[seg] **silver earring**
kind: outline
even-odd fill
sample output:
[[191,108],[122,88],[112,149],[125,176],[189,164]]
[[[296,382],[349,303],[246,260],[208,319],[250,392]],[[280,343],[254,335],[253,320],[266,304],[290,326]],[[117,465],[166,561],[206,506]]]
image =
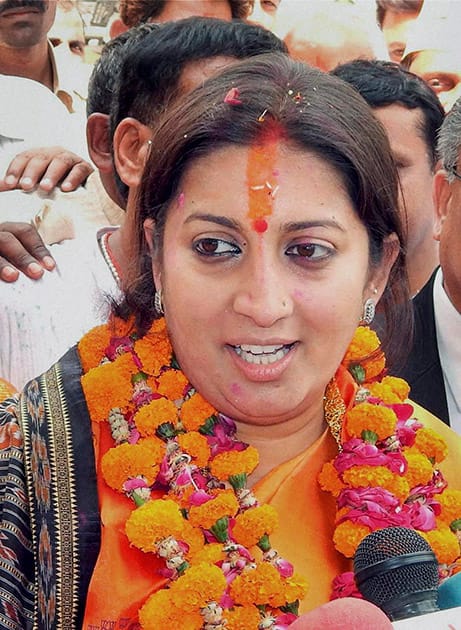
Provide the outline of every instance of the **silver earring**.
[[375,304],[374,299],[368,298],[365,303],[363,307],[363,312],[360,324],[366,326],[372,323],[375,315]]
[[162,299],[162,293],[160,289],[159,289],[155,291],[154,302],[154,308],[157,313],[157,314],[162,315],[164,314],[164,311]]

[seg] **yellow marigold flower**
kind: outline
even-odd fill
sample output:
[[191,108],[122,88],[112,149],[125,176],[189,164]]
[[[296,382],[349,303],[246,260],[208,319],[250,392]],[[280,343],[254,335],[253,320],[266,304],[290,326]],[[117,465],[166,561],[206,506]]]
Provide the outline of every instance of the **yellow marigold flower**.
[[385,366],[385,359],[384,355],[380,350],[380,342],[378,337],[375,332],[368,327],[362,326],[358,327],[342,361],[343,365],[347,368],[360,364],[365,371],[365,381],[369,381],[379,375],[383,370]]
[[208,602],[220,600],[225,590],[227,585],[225,577],[221,570],[214,565],[210,565],[203,563],[192,566],[172,584],[171,593],[173,605],[187,613],[196,611],[205,606]]
[[197,564],[203,562],[209,564],[216,564],[220,561],[224,560],[226,556],[225,552],[223,550],[223,545],[220,543],[210,543],[202,546],[198,552],[194,553],[188,553],[188,557],[193,564]]
[[78,344],[78,349],[84,373],[87,372],[92,368],[97,367],[105,353],[105,350],[109,345],[111,334],[106,324],[94,328],[84,335]]
[[218,453],[210,463],[210,472],[216,477],[221,480],[226,480],[231,476],[245,473],[248,475],[252,473],[259,463],[259,455],[257,449],[249,445],[245,450],[241,451],[234,450]]
[[427,541],[432,548],[438,560],[439,564],[451,564],[460,556],[460,544],[456,535],[452,532],[448,526],[439,522],[437,529],[427,532],[419,532]]
[[344,521],[336,527],[333,537],[333,541],[336,549],[346,557],[349,558],[353,557],[360,542],[370,533],[370,529],[363,525],[355,524],[350,521]]
[[205,467],[208,463],[210,456],[210,449],[206,437],[195,431],[191,431],[184,434],[180,434],[177,439],[182,451],[188,453],[192,458],[194,463],[199,467]]
[[410,391],[410,387],[408,383],[403,379],[398,377],[390,376],[386,376],[382,379],[381,383],[387,387],[389,387],[398,398],[401,403],[408,398]]
[[454,490],[447,489],[442,494],[438,495],[437,499],[441,505],[441,513],[439,518],[449,526],[453,521],[461,518],[461,490]]
[[82,376],[81,381],[91,419],[96,422],[107,420],[110,410],[117,407],[123,410],[127,409],[130,403],[132,394],[131,376],[138,371],[133,361],[131,353],[127,353],[117,358],[114,362],[103,364],[91,370]]
[[132,544],[146,552],[155,552],[155,543],[171,535],[181,541],[185,522],[178,506],[174,501],[167,499],[160,499],[158,500],[151,500],[131,512],[126,522],[126,533],[128,538]]
[[424,485],[429,482],[433,474],[433,466],[427,457],[415,450],[403,453],[407,461],[408,466],[405,477],[408,482],[410,489],[420,485]]
[[154,435],[158,427],[162,424],[168,422],[175,424],[177,420],[177,409],[174,403],[164,398],[158,398],[141,407],[135,414],[134,419],[137,428],[141,435],[145,436]]
[[306,579],[298,573],[294,573],[293,575],[285,580],[285,598],[286,602],[290,603],[298,600],[302,601],[305,597],[308,590],[308,583]]
[[345,485],[341,480],[336,469],[333,464],[333,462],[328,462],[324,464],[318,477],[319,483],[321,487],[324,491],[330,492],[334,497],[338,497],[341,491],[344,489]]
[[277,608],[287,602],[283,600],[284,589],[281,576],[275,567],[267,562],[262,562],[254,568],[246,569],[232,581],[230,588],[230,594],[235,603],[245,606],[270,604]]
[[383,440],[395,433],[397,421],[397,417],[394,411],[387,407],[380,405],[376,405],[366,402],[364,402],[357,405],[347,412],[345,418],[345,428],[349,436],[360,438],[363,431],[371,431],[377,434],[379,440]]
[[180,411],[180,417],[182,422],[187,430],[190,431],[198,430],[204,423],[207,418],[216,413],[216,411],[199,393],[195,393],[187,400],[183,404]]
[[270,536],[278,526],[278,512],[270,505],[263,505],[248,509],[244,512],[237,515],[235,521],[232,531],[233,536],[237,542],[246,547],[253,547],[265,535]]
[[400,399],[393,391],[390,387],[382,382],[376,382],[369,384],[367,384],[367,388],[370,392],[370,396],[380,399],[383,403],[388,404],[392,404],[401,403]]
[[127,480],[139,476],[145,477],[147,485],[152,485],[159,471],[159,465],[164,453],[164,445],[160,440],[152,439],[148,439],[135,444],[124,443],[110,449],[106,452],[102,458],[101,465],[102,474],[107,484],[112,488],[120,492],[124,492],[123,485]]
[[363,465],[353,467],[343,472],[343,480],[345,484],[355,488],[360,487],[375,487],[380,486],[393,494],[403,502],[408,497],[409,491],[409,484],[405,477],[400,476],[393,473],[386,467],[382,466],[375,466]]
[[172,349],[171,344],[167,336],[162,334],[158,335],[148,335],[135,342],[134,347],[136,353],[143,365],[143,371],[151,375],[157,376],[160,372],[161,368],[170,364],[172,355]]
[[215,524],[217,520],[226,516],[231,517],[235,516],[239,508],[238,501],[233,491],[229,490],[225,490],[218,493],[215,498],[199,506],[191,506],[189,513],[189,522],[193,525],[208,529]]
[[254,606],[237,606],[232,609],[225,610],[224,616],[227,622],[226,630],[258,630],[260,621],[260,614],[258,609]]
[[173,369],[168,369],[161,374],[158,379],[158,392],[171,400],[177,400],[183,397],[185,388],[189,382],[181,371]]
[[186,613],[173,605],[171,591],[166,589],[162,589],[153,594],[142,607],[139,612],[139,620],[143,630],[157,630],[165,628],[181,628],[181,630],[200,630],[203,625],[203,619],[199,612]]
[[446,442],[439,436],[437,432],[430,428],[425,428],[423,427],[416,432],[416,434],[414,446],[432,460],[438,463],[444,460],[448,452],[448,448]]

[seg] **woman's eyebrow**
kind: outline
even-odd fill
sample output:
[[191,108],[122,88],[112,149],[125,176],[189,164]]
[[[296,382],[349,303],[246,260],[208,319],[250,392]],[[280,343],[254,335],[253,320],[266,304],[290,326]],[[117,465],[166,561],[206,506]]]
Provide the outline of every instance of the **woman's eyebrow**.
[[295,222],[290,222],[286,223],[281,226],[281,230],[287,232],[293,232],[300,231],[306,229],[318,227],[324,227],[337,229],[343,232],[346,231],[344,226],[336,220],[332,219],[322,219],[320,220],[311,220]]
[[226,227],[237,230],[241,228],[240,223],[230,218],[224,216],[205,213],[192,213],[186,218],[185,223],[189,223],[196,220],[201,221],[205,221],[210,222]]

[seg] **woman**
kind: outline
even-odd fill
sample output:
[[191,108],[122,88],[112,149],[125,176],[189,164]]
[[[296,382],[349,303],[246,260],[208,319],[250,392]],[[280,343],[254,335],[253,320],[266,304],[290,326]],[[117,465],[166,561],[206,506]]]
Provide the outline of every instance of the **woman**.
[[[413,408],[402,403],[408,392],[399,380],[379,380],[386,365],[373,333],[365,326],[356,334],[357,322],[370,323],[378,299],[389,316],[391,351],[405,336],[405,278],[395,172],[384,133],[360,97],[339,80],[274,53],[232,67],[171,108],[147,145],[150,151],[138,189],[134,258],[140,264],[111,323],[91,332],[43,377],[29,384],[20,403],[20,428],[15,424],[14,409],[4,413],[6,439],[2,515],[8,565],[1,577],[8,585],[11,604],[2,612],[13,627],[61,627],[106,627],[183,628],[284,628],[295,620],[298,600],[302,613],[330,599],[333,579],[347,571],[357,542],[375,528],[377,511],[382,526],[399,523],[430,533],[442,529],[430,502],[402,506],[411,489],[425,482],[418,495],[430,499],[443,490],[442,473],[428,459],[444,459],[443,441],[412,420]],[[373,495],[364,525],[353,504],[364,490]],[[360,477],[364,463],[376,465],[367,484],[354,482],[349,467]],[[457,494],[449,494],[440,509],[458,514]],[[456,535],[452,533],[452,559],[460,556]],[[119,160],[122,174],[133,165]]]

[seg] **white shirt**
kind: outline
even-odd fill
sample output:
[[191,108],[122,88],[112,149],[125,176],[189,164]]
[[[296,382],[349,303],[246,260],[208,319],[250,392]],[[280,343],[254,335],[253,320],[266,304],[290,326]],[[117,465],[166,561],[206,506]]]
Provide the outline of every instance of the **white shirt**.
[[84,236],[51,246],[51,252],[57,263],[57,268],[51,272],[46,272],[40,280],[34,281],[22,275],[15,283],[0,283],[0,375],[20,389],[31,379],[41,374],[55,362],[91,328],[105,322],[109,313],[108,295],[118,299],[120,293],[115,280],[104,259],[99,247],[98,237],[107,229],[89,232]]
[[444,380],[451,428],[461,434],[461,314],[455,308],[447,295],[443,286],[443,276],[441,267],[437,272],[434,284],[434,307],[437,342]]

